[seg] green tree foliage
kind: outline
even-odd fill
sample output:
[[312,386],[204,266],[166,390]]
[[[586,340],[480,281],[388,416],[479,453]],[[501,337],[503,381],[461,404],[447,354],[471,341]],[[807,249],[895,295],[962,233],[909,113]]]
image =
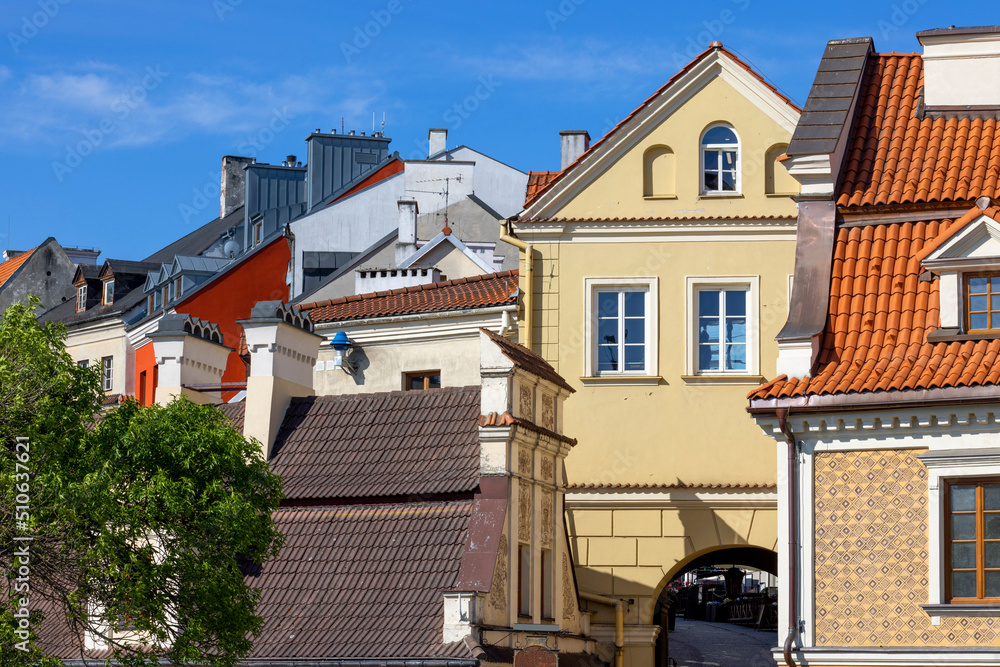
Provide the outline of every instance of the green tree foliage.
[[[64,332],[58,327],[37,325],[29,306],[13,305],[0,320],[0,509],[0,563],[7,571],[7,608],[0,607],[0,641],[14,643],[18,594],[13,586],[18,565],[13,537],[26,531],[31,537],[31,607],[45,609],[46,623],[32,619],[32,644],[46,649],[58,642],[41,632],[55,632],[72,644],[73,655],[82,657],[85,636],[107,647],[105,656],[131,666],[165,659],[175,664],[231,665],[247,655],[264,622],[254,613],[259,593],[247,587],[239,564],[262,563],[279,552],[281,540],[270,515],[281,499],[280,479],[269,471],[256,442],[245,439],[218,410],[179,398],[167,406],[142,407],[132,400],[103,415],[97,371],[78,368],[63,350]],[[26,527],[15,523],[18,459],[15,437],[29,437],[30,517]],[[5,651],[0,657],[4,664],[35,664],[40,655]]]

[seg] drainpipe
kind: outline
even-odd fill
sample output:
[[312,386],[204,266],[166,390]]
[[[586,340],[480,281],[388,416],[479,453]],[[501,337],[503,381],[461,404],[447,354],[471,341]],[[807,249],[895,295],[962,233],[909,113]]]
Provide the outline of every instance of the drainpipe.
[[615,606],[615,667],[624,667],[624,612],[627,601],[623,599],[610,597],[597,594],[580,591],[578,597],[587,600]]
[[532,351],[533,317],[533,245],[510,235],[510,218],[505,218],[501,223],[503,233],[499,239],[523,251],[526,258],[524,280],[518,282],[528,287],[524,290],[524,329],[523,346]]
[[785,663],[788,667],[796,667],[792,654],[792,645],[798,631],[798,566],[798,519],[795,502],[796,476],[796,459],[797,445],[794,434],[787,422],[788,410],[780,407],[776,412],[780,431],[786,436],[788,445],[787,462],[787,495],[789,530],[788,548],[789,552],[788,585],[788,610],[789,622],[788,633],[784,641],[783,652]]

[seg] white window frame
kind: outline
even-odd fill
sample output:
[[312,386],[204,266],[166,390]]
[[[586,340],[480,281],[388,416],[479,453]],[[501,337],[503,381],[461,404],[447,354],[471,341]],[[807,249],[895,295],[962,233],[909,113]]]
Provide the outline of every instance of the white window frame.
[[[722,382],[731,381],[756,384],[759,373],[759,286],[760,278],[758,274],[749,276],[686,276],[686,306],[685,310],[686,328],[686,342],[685,381],[696,381],[700,378]],[[698,293],[704,289],[713,291],[727,288],[745,289],[747,293],[747,305],[746,309],[747,361],[745,370],[701,370],[698,366]]]
[[[658,278],[654,276],[644,277],[616,278],[584,278],[585,321],[584,332],[584,361],[583,376],[585,380],[610,379],[620,380],[625,383],[633,382],[640,383],[642,379],[658,381]],[[631,291],[646,291],[645,369],[641,371],[597,371],[597,335],[598,315],[596,305],[597,293],[607,291]]]
[[102,374],[102,386],[104,391],[110,391],[113,389],[114,379],[114,367],[113,356],[106,356],[102,358],[101,372]]
[[1000,608],[988,609],[973,609],[979,606],[966,603],[950,603],[945,600],[945,565],[944,550],[950,542],[945,533],[946,482],[961,482],[963,478],[976,479],[993,477],[1000,478],[1000,449],[984,449],[977,451],[962,449],[951,452],[944,450],[932,450],[918,456],[928,470],[928,606],[924,609],[931,617],[932,625],[940,625],[940,617],[981,615],[1000,616]]
[[113,304],[114,298],[114,279],[110,279],[103,282],[103,305],[109,305]]
[[86,310],[87,289],[87,285],[84,284],[77,287],[77,293],[76,312],[82,312]]
[[[742,194],[741,162],[742,142],[738,133],[731,124],[724,122],[718,122],[707,126],[700,136],[698,144],[699,160],[699,193],[703,196],[736,196]],[[710,190],[706,189],[704,176],[706,171],[705,150],[722,150],[734,152],[735,156],[734,164],[735,170],[735,190],[731,191],[722,189],[716,190]],[[736,146],[728,144],[703,144],[704,139],[708,132],[719,127],[723,127],[732,131],[736,138]],[[720,167],[720,178],[721,176],[721,164]]]

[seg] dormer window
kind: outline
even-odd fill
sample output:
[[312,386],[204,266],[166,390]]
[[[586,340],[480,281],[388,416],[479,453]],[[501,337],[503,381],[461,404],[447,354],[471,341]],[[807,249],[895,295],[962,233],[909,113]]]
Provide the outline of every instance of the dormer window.
[[107,306],[112,304],[114,300],[114,279],[110,279],[103,282],[103,305]]
[[182,294],[182,277],[177,277],[174,282],[174,290],[175,298],[180,298]]
[[165,285],[162,289],[162,297],[164,309],[165,309],[170,299],[169,289],[169,285]]
[[966,332],[971,334],[980,333],[995,333],[1000,332],[1000,272],[991,274],[975,274],[965,276]]
[[77,291],[76,312],[82,312],[86,310],[87,290],[86,284],[81,284],[83,285],[78,286]]
[[702,181],[701,190],[702,194],[738,194],[740,190],[739,165],[738,158],[739,140],[734,130],[729,125],[719,124],[711,127],[704,133],[701,143],[702,167]]
[[147,298],[147,315],[151,315],[155,309],[155,294],[150,294]]

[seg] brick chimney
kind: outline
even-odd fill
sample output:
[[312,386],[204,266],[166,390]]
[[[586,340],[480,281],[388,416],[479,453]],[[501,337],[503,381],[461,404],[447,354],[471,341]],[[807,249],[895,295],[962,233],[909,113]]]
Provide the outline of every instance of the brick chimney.
[[252,310],[250,319],[238,321],[243,327],[250,356],[250,373],[247,381],[244,432],[245,437],[254,437],[262,443],[264,457],[269,458],[286,411],[292,398],[314,395],[313,384],[313,373],[322,337],[314,333],[312,322],[296,308],[287,307],[279,301],[263,301],[256,304]]
[[589,149],[590,141],[590,136],[588,132],[584,130],[576,130],[572,131],[560,131],[561,143],[561,165],[560,170],[564,170],[585,152]]
[[952,27],[922,31],[916,34],[918,40],[924,48],[923,58],[924,78],[924,102],[926,110],[957,111],[1000,110],[1000,26],[964,27]]
[[168,404],[176,395],[183,395],[198,404],[221,403],[220,386],[229,355],[234,350],[221,344],[223,339],[218,326],[204,320],[181,314],[167,314],[160,319],[157,331],[147,334],[153,343],[158,372],[158,385],[156,389],[156,402],[161,405]]
[[224,217],[244,204],[245,196],[245,172],[244,167],[255,162],[254,157],[232,156],[227,155],[222,157],[220,207],[220,217]]

